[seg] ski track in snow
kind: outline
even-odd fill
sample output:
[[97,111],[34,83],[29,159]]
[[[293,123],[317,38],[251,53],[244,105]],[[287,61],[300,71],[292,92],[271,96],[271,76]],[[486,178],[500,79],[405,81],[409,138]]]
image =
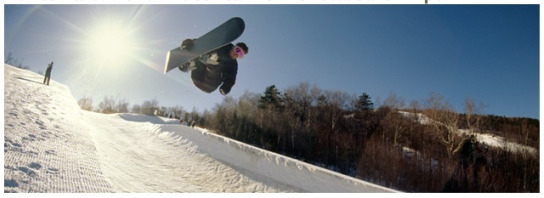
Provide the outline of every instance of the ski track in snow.
[[157,117],[131,114],[117,114],[107,115],[81,110],[67,87],[52,80],[49,87],[42,84],[43,76],[4,64],[4,192],[200,192],[398,192],[393,190],[346,176],[208,132],[204,129],[195,129],[179,125],[178,120],[170,120]]
[[113,192],[113,187],[104,176],[96,154],[96,149],[85,124],[81,122],[84,118],[77,104],[66,87],[51,80],[49,88],[42,84],[42,76],[5,65],[4,74],[4,119],[5,123],[4,130],[4,192]]

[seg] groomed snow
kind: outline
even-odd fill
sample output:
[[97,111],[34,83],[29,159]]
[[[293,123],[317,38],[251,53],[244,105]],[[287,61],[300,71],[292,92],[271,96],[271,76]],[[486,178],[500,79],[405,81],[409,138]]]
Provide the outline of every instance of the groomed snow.
[[178,121],[158,117],[132,114],[117,114],[107,115],[81,110],[67,87],[52,80],[49,87],[42,84],[43,77],[30,71],[18,69],[4,64],[4,117],[5,121],[4,134],[4,192],[200,192],[396,192],[396,191],[337,173],[208,132],[204,129],[196,129],[179,125]]

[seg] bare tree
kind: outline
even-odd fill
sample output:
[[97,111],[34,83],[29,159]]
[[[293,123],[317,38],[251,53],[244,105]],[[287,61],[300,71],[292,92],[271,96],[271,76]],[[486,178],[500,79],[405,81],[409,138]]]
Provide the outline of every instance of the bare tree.
[[174,107],[169,107],[167,110],[168,115],[169,113],[168,117],[172,116],[179,119],[182,119],[182,116],[184,112],[184,110],[182,106],[177,105]]
[[24,59],[15,58],[10,51],[6,56],[4,62],[6,64],[8,64],[18,68],[25,69],[29,70],[29,67],[24,65],[23,64]]
[[474,133],[481,129],[482,121],[481,116],[483,109],[486,106],[482,103],[479,103],[477,106],[473,98],[467,97],[465,100],[465,109],[466,123],[469,130],[469,133],[473,134]]
[[128,106],[129,108],[129,101],[128,103],[127,99],[120,99],[117,103],[115,107],[115,111],[118,113],[128,113],[129,111]]
[[156,112],[154,111],[159,109],[159,104],[157,100],[155,99],[151,99],[153,100],[148,100],[144,101],[142,105],[141,106],[141,113],[147,115],[152,115]]
[[406,125],[404,122],[405,119],[399,112],[400,109],[404,108],[405,103],[403,98],[398,96],[393,93],[389,93],[389,97],[384,100],[383,106],[389,107],[392,111],[389,112],[383,120],[384,135],[384,139],[386,132],[390,132],[393,136],[393,145],[398,147],[398,141],[406,130]]
[[102,102],[99,103],[98,107],[98,111],[102,113],[108,114],[115,113],[115,101],[112,96],[105,96]]
[[443,96],[439,94],[433,92],[427,100],[427,114],[432,120],[430,124],[434,129],[438,133],[436,134],[440,141],[445,147],[450,157],[453,156],[453,152],[455,148],[456,144],[456,138],[458,131],[458,124],[459,118],[458,113],[454,111],[452,106],[448,102],[444,101]]
[[301,125],[305,126],[308,119],[309,109],[312,103],[317,99],[318,95],[312,95],[318,92],[316,86],[314,85],[311,93],[311,89],[309,83],[300,83],[298,87],[292,87],[285,90],[285,94],[286,100],[291,106],[290,106],[295,112],[296,116]]
[[331,132],[337,131],[337,126],[339,121],[343,118],[342,115],[343,109],[346,109],[350,100],[350,96],[347,93],[338,91],[330,91],[326,90],[322,96],[318,97],[318,110],[315,114],[322,114],[324,119],[319,120],[319,122],[325,122],[329,127]]
[[132,108],[132,111],[130,112],[134,113],[139,114],[141,113],[141,106],[138,104],[134,104]]
[[7,64],[12,64],[15,59],[12,53],[13,52],[9,52],[5,57],[4,63]]
[[309,126],[308,118],[310,113],[310,108],[312,103],[314,99],[310,93],[310,87],[309,83],[300,83],[298,87],[293,87],[289,88],[284,91],[285,95],[285,99],[286,107],[283,112],[286,116],[288,126],[289,126],[291,149],[295,149],[295,142],[297,128],[298,129],[304,130],[304,127]]
[[417,122],[420,122],[420,118],[419,114],[421,109],[424,109],[421,106],[420,102],[416,100],[412,100],[409,104],[408,107],[411,112],[411,115],[410,113],[411,119],[412,119]]
[[91,97],[86,96],[78,100],[78,105],[79,105],[81,109],[89,111],[92,111],[93,107],[92,108],[92,103],[93,101]]

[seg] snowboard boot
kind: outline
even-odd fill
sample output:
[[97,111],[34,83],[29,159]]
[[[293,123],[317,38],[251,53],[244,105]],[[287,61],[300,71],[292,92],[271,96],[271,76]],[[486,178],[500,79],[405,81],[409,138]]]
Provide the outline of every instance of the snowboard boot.
[[193,47],[194,43],[193,40],[195,39],[186,39],[182,42],[181,47],[181,49],[189,49]]
[[186,73],[188,72],[196,69],[196,66],[194,60],[192,60],[178,67],[181,71]]

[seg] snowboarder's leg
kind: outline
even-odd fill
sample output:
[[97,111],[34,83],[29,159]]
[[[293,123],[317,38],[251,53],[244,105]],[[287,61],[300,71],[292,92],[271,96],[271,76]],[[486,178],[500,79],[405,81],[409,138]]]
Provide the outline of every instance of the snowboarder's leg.
[[203,81],[205,77],[206,73],[206,66],[200,63],[200,61],[195,61],[195,63],[199,63],[199,66],[195,69],[191,71],[191,77],[193,80],[194,81]]
[[49,85],[50,73],[46,73],[45,75],[43,84]]
[[[197,65],[196,69],[192,71],[191,72],[191,78],[195,86],[199,88],[201,90],[207,93],[210,93],[217,89],[217,86],[209,85],[211,84],[207,81],[206,74],[207,70],[205,65],[203,65],[200,61],[196,61]],[[199,67],[198,63],[202,64]]]

